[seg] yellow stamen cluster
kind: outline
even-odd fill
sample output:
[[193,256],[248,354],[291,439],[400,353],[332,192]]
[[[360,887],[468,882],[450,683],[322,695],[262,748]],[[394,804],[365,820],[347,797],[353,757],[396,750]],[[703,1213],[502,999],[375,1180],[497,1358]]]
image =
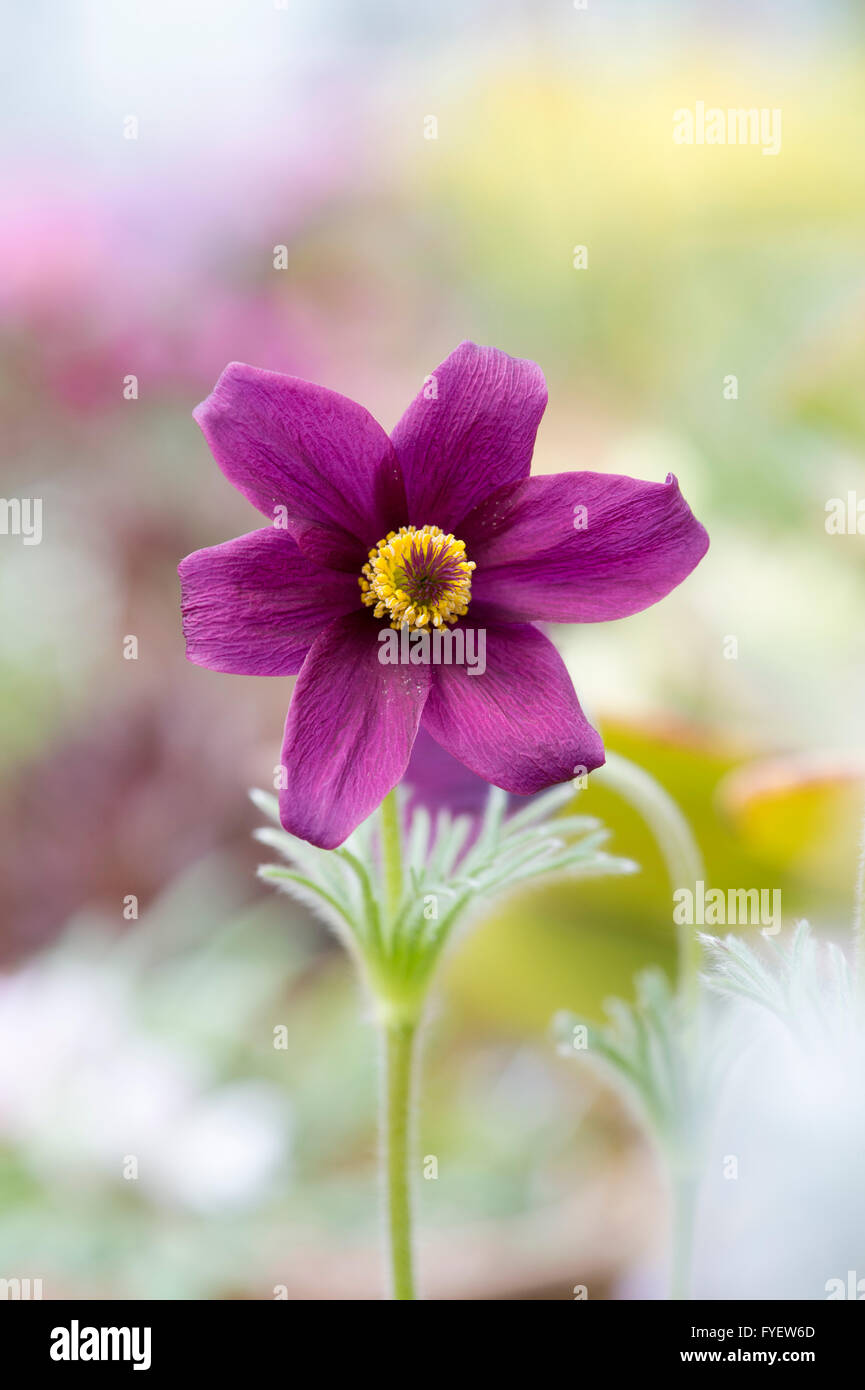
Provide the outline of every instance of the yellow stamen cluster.
[[371,551],[359,581],[363,604],[374,608],[375,618],[388,617],[391,628],[398,629],[405,624],[412,629],[456,623],[467,611],[471,595],[471,576],[476,564],[466,559],[464,542],[434,526],[426,525],[421,528],[406,526],[391,532]]

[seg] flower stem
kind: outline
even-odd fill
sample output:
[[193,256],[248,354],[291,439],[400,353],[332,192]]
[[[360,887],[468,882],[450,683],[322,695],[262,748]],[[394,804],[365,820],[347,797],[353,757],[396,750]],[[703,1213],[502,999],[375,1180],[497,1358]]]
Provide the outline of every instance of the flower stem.
[[415,1299],[413,1268],[410,1166],[411,1162],[411,1130],[414,1053],[417,1024],[393,1021],[384,1025],[384,1077],[382,1119],[382,1139],[385,1158],[391,1281],[391,1295],[394,1300],[406,1301]]
[[855,894],[855,904],[853,926],[854,975],[856,991],[860,1005],[865,1009],[865,822],[863,822],[861,835]]
[[[703,877],[702,857],[688,822],[675,802],[653,777],[640,767],[619,755],[608,752],[605,765],[594,774],[595,778],[608,785],[632,805],[647,823],[661,851],[673,889],[688,888],[693,892],[697,881]],[[680,997],[687,1008],[692,1009],[697,1000],[699,980],[700,950],[698,939],[692,926],[685,924],[678,929],[678,988]]]
[[[382,1006],[383,1072],[381,1116],[381,1141],[387,1214],[391,1295],[394,1300],[415,1300],[412,1240],[411,1178],[414,1055],[419,1013],[418,1001],[387,990],[378,1000]],[[402,828],[397,793],[393,789],[381,803],[381,847],[388,946],[392,960],[403,892]]]
[[[696,883],[704,877],[702,856],[687,820],[675,802],[650,774],[621,756],[608,753],[605,765],[594,774],[609,785],[636,809],[650,828],[662,854],[672,889],[687,888],[694,892]],[[666,1155],[667,1169],[671,1188],[672,1226],[670,1284],[670,1300],[690,1299],[694,1225],[698,1182],[695,1158]],[[700,947],[693,925],[685,923],[678,926],[677,943],[677,985],[683,1044],[694,1055],[698,1049],[698,1023]]]
[[385,879],[386,906],[389,925],[392,926],[398,911],[402,895],[403,878],[401,829],[397,794],[395,788],[386,796],[381,804],[381,837],[382,855]]

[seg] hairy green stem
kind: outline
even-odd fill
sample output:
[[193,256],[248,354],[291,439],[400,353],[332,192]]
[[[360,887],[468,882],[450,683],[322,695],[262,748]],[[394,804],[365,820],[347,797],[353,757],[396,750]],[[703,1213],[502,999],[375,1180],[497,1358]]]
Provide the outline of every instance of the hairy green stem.
[[382,1118],[382,1141],[385,1161],[391,1284],[391,1295],[394,1300],[406,1301],[415,1299],[412,1241],[411,1181],[414,1054],[418,1026],[408,1023],[385,1023],[384,1028],[384,1076]]
[[[413,1267],[411,1185],[414,1054],[418,1028],[419,1006],[417,999],[386,990],[379,998],[383,1044],[382,1051],[383,1076],[381,1114],[381,1142],[386,1200],[391,1295],[394,1300],[405,1301],[415,1299]],[[399,945],[395,938],[398,931],[403,893],[403,857],[402,830],[397,792],[390,792],[381,805],[381,843],[387,934],[386,949],[393,961]]]
[[[689,888],[692,892],[704,873],[701,854],[687,821],[676,803],[654,778],[643,769],[621,756],[608,751],[605,765],[592,775],[595,779],[609,786],[631,804],[647,823],[662,853],[672,888]],[[697,1000],[700,957],[700,947],[693,925],[683,924],[678,928],[678,991],[686,1008],[693,1008]]]
[[853,927],[853,948],[856,992],[860,1006],[865,1007],[865,822],[863,822],[856,882]]
[[395,788],[386,796],[381,805],[381,844],[385,881],[386,906],[389,926],[393,926],[401,902],[403,881],[402,848],[402,838],[397,794]]
[[[675,802],[650,774],[621,756],[608,753],[605,765],[594,774],[630,803],[649,826],[662,854],[672,889],[688,888],[694,893],[696,883],[704,877],[702,856],[687,820]],[[672,1224],[670,1288],[670,1300],[690,1299],[693,1236],[698,1180],[694,1163],[668,1157],[667,1165],[671,1187]],[[677,990],[681,1008],[684,1035],[692,1048],[697,1046],[700,946],[693,924],[678,924],[677,941]]]

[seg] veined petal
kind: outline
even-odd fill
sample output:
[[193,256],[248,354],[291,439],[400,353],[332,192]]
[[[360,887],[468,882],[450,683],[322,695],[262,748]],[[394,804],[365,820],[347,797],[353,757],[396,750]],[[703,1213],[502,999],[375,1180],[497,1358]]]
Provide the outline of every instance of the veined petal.
[[357,571],[378,539],[405,521],[405,496],[399,467],[389,437],[364,408],[340,394],[302,380],[234,362],[224,370],[212,394],[193,413],[223,473],[248,500],[273,521],[278,507],[285,507],[288,529],[302,550],[314,560],[341,569]]
[[365,612],[334,620],[313,644],[296,684],[286,722],[282,756],[286,785],[280,792],[280,814],[284,829],[327,850],[338,846],[400,780],[407,765],[430,684],[430,667],[382,663],[377,635],[382,628]]
[[489,793],[489,784],[454,757],[431,736],[422,721],[403,780],[410,793],[409,809],[417,805],[425,806],[433,815],[444,809],[454,815],[463,814],[478,816],[483,812]]
[[601,738],[584,717],[564,663],[552,643],[535,627],[520,625],[486,626],[486,670],[471,675],[469,666],[441,665],[434,668],[433,686],[424,710],[423,726],[446,750],[486,780],[514,794],[532,794],[584,772],[592,771],[605,761]]
[[183,627],[189,661],[216,671],[258,675],[281,676],[296,674],[316,636],[334,617],[359,606],[357,582],[351,575],[323,568],[305,557],[285,530],[268,527],[188,555],[178,567],[182,585]]
[[434,371],[391,434],[403,473],[408,503],[408,523],[418,526],[434,524],[446,532],[457,531],[462,518],[495,488],[528,477],[536,432],[548,398],[543,375],[536,363],[511,357],[497,349],[464,342]]
[[672,473],[663,484],[616,475],[581,472],[532,478],[488,497],[464,522],[460,533],[477,565],[472,583],[473,599],[492,606],[500,621],[592,622],[625,617],[645,609],[667,595],[693,570],[708,548],[708,535],[688,506]]

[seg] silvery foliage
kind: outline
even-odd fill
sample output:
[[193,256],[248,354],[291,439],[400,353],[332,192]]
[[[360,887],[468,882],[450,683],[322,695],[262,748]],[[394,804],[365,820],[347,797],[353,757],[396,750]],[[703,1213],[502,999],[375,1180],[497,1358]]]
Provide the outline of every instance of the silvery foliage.
[[255,831],[256,839],[279,852],[288,864],[262,864],[259,876],[300,900],[327,922],[355,955],[384,964],[390,974],[415,982],[427,976],[457,927],[503,892],[544,876],[595,876],[633,872],[633,862],[612,856],[601,849],[610,834],[594,817],[559,814],[575,795],[569,783],[534,798],[514,815],[507,815],[508,795],[491,786],[483,817],[454,816],[442,809],[434,817],[422,806],[405,816],[403,789],[399,791],[403,826],[403,896],[396,913],[386,914],[383,875],[378,845],[379,821],[377,813],[358,827],[341,847],[323,851],[280,828],[277,798],[260,790],[250,793],[257,808],[277,825]]
[[765,936],[765,946],[758,950],[732,934],[722,939],[701,935],[707,966],[697,995],[690,1001],[675,991],[662,971],[652,968],[635,977],[635,1001],[610,1000],[605,1007],[609,1022],[596,1026],[566,1012],[554,1020],[554,1034],[561,1053],[584,1059],[609,1077],[657,1139],[671,1161],[680,1167],[696,1164],[734,1062],[745,1057],[758,1035],[740,1009],[730,1009],[729,1003],[755,1007],[782,1023],[798,1044],[813,1054],[818,1043],[835,1055],[853,1056],[860,1036],[852,967],[838,946],[816,940],[807,922],[800,922],[787,945]]
[[714,1103],[719,1094],[730,1053],[731,1041],[721,1018],[702,995],[692,1002],[678,994],[663,971],[653,967],[636,975],[634,1002],[613,998],[605,1003],[607,1022],[596,1026],[566,1011],[556,1016],[553,1029],[560,1053],[582,1059],[609,1080],[654,1137],[674,1170],[689,1170],[699,1161]]
[[763,957],[736,935],[723,938],[701,937],[709,967],[704,979],[709,989],[721,997],[754,1005],[774,1016],[802,1043],[810,1047],[816,1040],[840,1052],[853,1043],[859,1032],[852,964],[836,944],[817,940],[806,920],[798,922],[788,945],[767,936],[767,948]]

